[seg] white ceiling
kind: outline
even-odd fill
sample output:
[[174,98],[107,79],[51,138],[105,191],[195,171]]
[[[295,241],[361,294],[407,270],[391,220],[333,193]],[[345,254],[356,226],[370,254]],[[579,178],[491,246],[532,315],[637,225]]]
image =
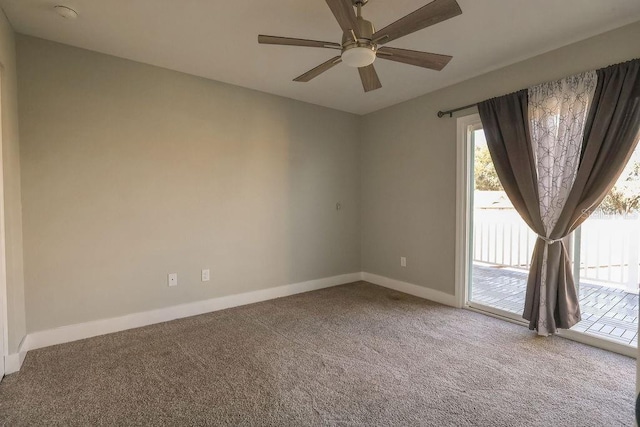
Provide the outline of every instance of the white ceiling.
[[[340,42],[340,29],[324,0],[98,0],[0,0],[0,4],[17,32],[287,97],[354,113],[363,114],[389,106],[562,46],[640,20],[640,0],[458,0],[463,11],[462,15],[392,42],[389,46],[453,55],[453,60],[440,72],[378,59],[375,66],[384,88],[364,94],[357,70],[340,64],[308,83],[296,83],[292,79],[336,55],[335,50],[285,46],[257,45],[257,34],[264,34]],[[426,4],[430,0],[371,0],[362,13],[379,29]],[[78,10],[80,17],[73,21],[63,19],[52,10],[57,3]]]

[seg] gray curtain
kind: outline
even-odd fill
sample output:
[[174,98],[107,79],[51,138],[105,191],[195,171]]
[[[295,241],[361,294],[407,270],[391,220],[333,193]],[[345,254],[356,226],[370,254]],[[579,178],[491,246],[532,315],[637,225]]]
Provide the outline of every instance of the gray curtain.
[[[601,202],[622,172],[640,137],[640,59],[597,70],[598,81],[587,118],[577,174],[559,218],[548,238],[538,238],[535,245],[528,281],[527,292],[523,317],[530,321],[529,328],[540,330],[539,326],[543,323],[545,332],[553,333],[559,328],[567,329],[580,321],[580,311],[569,256],[561,239],[577,228]],[[525,90],[479,103],[479,109],[489,149],[499,177],[508,196],[516,209],[528,225],[540,236],[547,236],[540,214],[537,177],[529,127],[528,92]],[[545,302],[542,315],[540,309],[541,296],[540,292],[543,273],[546,279]],[[543,272],[542,254],[547,247],[546,267]]]

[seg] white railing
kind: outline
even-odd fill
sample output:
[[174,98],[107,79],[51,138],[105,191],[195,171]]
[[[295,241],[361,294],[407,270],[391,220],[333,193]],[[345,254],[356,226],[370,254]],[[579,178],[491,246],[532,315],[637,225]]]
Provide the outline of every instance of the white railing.
[[[574,248],[580,261],[580,279],[612,284],[636,292],[640,281],[640,219],[638,215],[625,217],[596,213],[582,225],[580,235],[580,248]],[[536,234],[530,230],[514,209],[475,209],[473,225],[473,260],[486,263],[523,269],[529,269]]]
[[473,260],[486,263],[525,269],[529,268],[536,235],[526,224],[514,209],[474,209],[473,232],[474,241],[473,250]]
[[591,216],[581,227],[580,264],[580,276],[590,280],[613,283],[626,286],[629,290],[638,290],[639,277],[640,219],[636,217],[627,217],[608,215]]

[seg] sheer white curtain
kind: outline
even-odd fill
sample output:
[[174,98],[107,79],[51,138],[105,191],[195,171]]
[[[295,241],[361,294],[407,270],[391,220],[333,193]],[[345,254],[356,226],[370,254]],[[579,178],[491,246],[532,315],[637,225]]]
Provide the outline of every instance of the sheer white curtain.
[[541,335],[548,335],[550,331],[547,324],[546,278],[548,245],[554,241],[549,238],[562,212],[577,175],[587,116],[592,102],[597,83],[597,73],[592,71],[528,88],[528,109],[532,148],[537,175],[540,213],[546,234],[542,238],[549,244],[545,246],[542,261],[542,272],[540,288],[540,313],[537,331]]

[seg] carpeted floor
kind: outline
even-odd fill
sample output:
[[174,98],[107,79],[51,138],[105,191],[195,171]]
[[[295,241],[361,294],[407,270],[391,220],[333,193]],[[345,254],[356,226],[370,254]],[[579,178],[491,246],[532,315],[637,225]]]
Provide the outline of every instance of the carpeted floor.
[[21,371],[4,379],[0,385],[0,419],[3,425],[190,425],[303,426],[307,425],[534,426],[608,426],[633,425],[635,360],[559,338],[538,338],[525,328],[465,310],[457,310],[363,282],[351,284],[29,352]]

